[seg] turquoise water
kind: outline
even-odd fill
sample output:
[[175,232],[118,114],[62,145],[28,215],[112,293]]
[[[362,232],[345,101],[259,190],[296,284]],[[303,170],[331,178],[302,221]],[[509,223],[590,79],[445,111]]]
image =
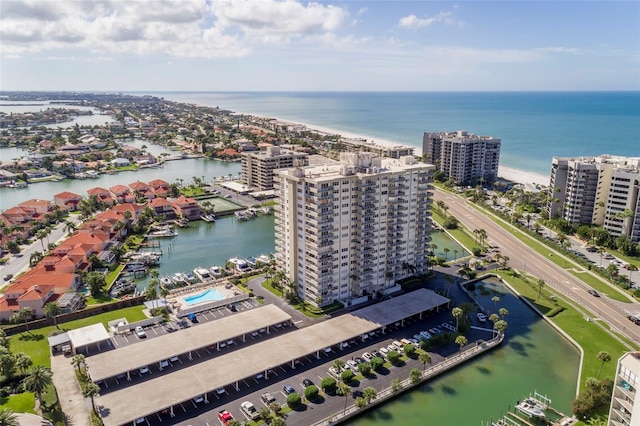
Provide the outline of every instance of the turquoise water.
[[[484,296],[478,296],[481,304],[491,311],[504,307],[508,309],[506,339],[501,347],[410,392],[348,423],[352,426],[395,425],[411,426],[480,425],[482,421],[496,420],[520,399],[536,391],[551,398],[553,407],[565,413],[570,413],[571,402],[575,395],[578,373],[579,351],[562,337],[517,298],[501,285],[487,284],[495,289],[494,293]],[[501,301],[496,305],[490,299],[497,294]]]
[[222,300],[226,298],[215,289],[208,289],[205,291],[197,295],[185,298],[184,301],[189,305],[194,305],[205,302],[212,301],[217,301]]
[[149,94],[176,101],[229,109],[239,112],[269,116],[285,120],[310,124],[366,136],[374,140],[378,138],[421,147],[423,132],[466,130],[472,133],[502,138],[501,165],[549,175],[552,156],[574,156],[607,154],[633,156],[640,155],[637,144],[629,141],[640,141],[640,92],[279,92],[132,92],[132,94]]
[[[434,244],[438,247],[433,250],[435,256],[444,258],[448,261],[451,260],[455,260],[462,257],[468,256],[470,253],[465,250],[462,246],[450,238],[444,231],[434,230],[431,234],[431,244]],[[448,254],[445,252],[445,248],[449,250]]]

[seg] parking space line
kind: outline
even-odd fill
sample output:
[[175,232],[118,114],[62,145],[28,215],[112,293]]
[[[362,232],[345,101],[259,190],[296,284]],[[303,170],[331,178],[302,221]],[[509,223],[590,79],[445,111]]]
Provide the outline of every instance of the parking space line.
[[286,374],[287,371],[281,366],[279,367],[283,372],[283,374]]
[[184,407],[182,403],[179,404],[181,408],[182,408],[185,413],[188,411],[184,408]]

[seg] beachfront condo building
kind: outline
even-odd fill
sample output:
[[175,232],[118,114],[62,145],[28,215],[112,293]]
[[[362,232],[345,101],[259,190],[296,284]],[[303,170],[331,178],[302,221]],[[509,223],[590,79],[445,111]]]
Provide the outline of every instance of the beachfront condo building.
[[640,157],[627,157],[602,155],[595,157],[573,157],[569,158],[553,157],[552,164],[549,191],[548,211],[552,217],[560,217],[571,223],[600,225],[613,236],[626,236],[634,243],[640,242]]
[[376,156],[372,153],[342,153],[338,164],[299,167],[275,171],[275,188],[277,203],[275,210],[276,260],[278,266],[295,286],[298,296],[315,306],[325,306],[337,300],[351,306],[398,291],[397,280],[414,273],[427,272],[431,230],[430,209],[432,196],[430,186],[433,180],[434,166],[419,162],[411,155],[395,159]]
[[613,426],[640,425],[640,392],[637,391],[640,384],[640,352],[628,352],[618,360],[608,420],[608,426]]
[[451,132],[423,133],[423,157],[427,163],[434,164],[437,171],[442,172],[446,179],[452,179],[457,185],[471,185],[491,183],[496,179],[498,172],[501,143],[501,139],[488,136],[481,136],[462,131]]
[[296,164],[308,165],[308,153],[297,152],[286,150],[276,146],[271,146],[262,151],[250,152],[243,153],[242,158],[242,175],[245,184],[252,188],[263,191],[272,190],[273,186],[274,170],[292,167]]

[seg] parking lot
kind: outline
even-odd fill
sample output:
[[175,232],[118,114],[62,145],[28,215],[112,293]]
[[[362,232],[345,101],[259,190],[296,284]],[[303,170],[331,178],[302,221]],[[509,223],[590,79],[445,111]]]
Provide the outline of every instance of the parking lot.
[[[174,411],[175,417],[171,418],[169,412],[148,416],[143,422],[149,425],[174,424],[187,426],[219,424],[217,413],[222,410],[228,410],[232,416],[240,421],[249,419],[240,406],[245,400],[250,402],[258,409],[268,405],[260,396],[268,391],[281,406],[286,403],[287,394],[284,389],[286,384],[302,395],[304,391],[303,379],[309,380],[318,386],[323,378],[330,376],[329,370],[335,360],[339,358],[345,361],[358,360],[365,352],[376,353],[380,348],[389,346],[394,340],[409,339],[415,335],[437,327],[441,332],[448,331],[442,324],[454,327],[450,312],[445,311],[423,320],[412,319],[407,321],[404,327],[391,326],[386,334],[376,333],[363,343],[358,339],[351,340],[348,347],[341,350],[334,346],[327,351],[322,351],[318,360],[313,354],[297,359],[294,368],[289,364],[279,366],[269,372],[267,380],[261,375],[240,381],[237,389],[231,385],[211,392],[200,400],[179,404]],[[286,422],[291,425],[304,425],[309,424],[343,408],[345,400],[340,396],[328,396],[314,403],[309,403],[306,409],[290,412]],[[374,374],[352,385],[352,390],[356,393],[369,385],[379,390],[389,386],[393,378],[407,378],[412,367],[422,369],[422,364],[416,359],[409,359],[403,365],[390,367],[389,370]],[[430,352],[433,364],[458,351],[459,347],[454,344],[449,344]],[[475,340],[491,338],[491,332],[472,329],[467,336],[471,345]],[[479,327],[485,326],[474,316],[472,320],[473,324]],[[180,363],[191,361],[179,360]]]

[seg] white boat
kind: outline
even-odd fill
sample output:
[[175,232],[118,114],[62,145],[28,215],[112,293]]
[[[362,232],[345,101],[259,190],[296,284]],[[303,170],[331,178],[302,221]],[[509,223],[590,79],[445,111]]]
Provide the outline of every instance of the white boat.
[[201,218],[203,220],[206,222],[215,222],[215,217],[211,214],[204,214],[206,215],[202,215]]
[[173,285],[174,283],[170,276],[164,276],[160,278],[160,282],[162,286],[169,287]]
[[126,264],[124,268],[124,272],[135,272],[144,271],[148,268],[147,267],[144,263],[138,262],[131,262]]
[[249,264],[246,260],[241,259],[237,259],[239,260],[236,263],[236,269],[242,273],[247,272],[252,269],[251,268]]
[[169,238],[177,236],[178,234],[175,230],[171,229],[166,229],[162,230],[154,231],[148,234],[149,239],[150,238]]
[[210,268],[210,272],[212,277],[218,277],[222,276],[222,272],[223,272],[222,268],[218,266],[214,266]]
[[527,398],[522,401],[518,403],[515,408],[522,413],[526,415],[530,418],[545,418],[544,405],[538,401],[532,398]]
[[178,273],[173,274],[171,277],[175,284],[180,285],[185,285],[187,282],[186,278],[183,273],[178,272]]
[[252,268],[256,266],[257,259],[253,257],[248,257],[246,260],[250,267],[252,267]]
[[211,279],[210,271],[206,268],[200,267],[196,268],[195,268],[193,272],[198,279],[203,282],[207,281]]
[[268,256],[264,255],[260,255],[257,259],[258,261],[262,263],[267,264],[270,262],[270,258]]
[[133,292],[136,288],[136,284],[134,281],[120,280],[112,285],[109,291],[112,297],[118,297],[121,295]]
[[193,283],[196,281],[196,277],[195,276],[191,271],[188,271],[183,274],[188,283]]

